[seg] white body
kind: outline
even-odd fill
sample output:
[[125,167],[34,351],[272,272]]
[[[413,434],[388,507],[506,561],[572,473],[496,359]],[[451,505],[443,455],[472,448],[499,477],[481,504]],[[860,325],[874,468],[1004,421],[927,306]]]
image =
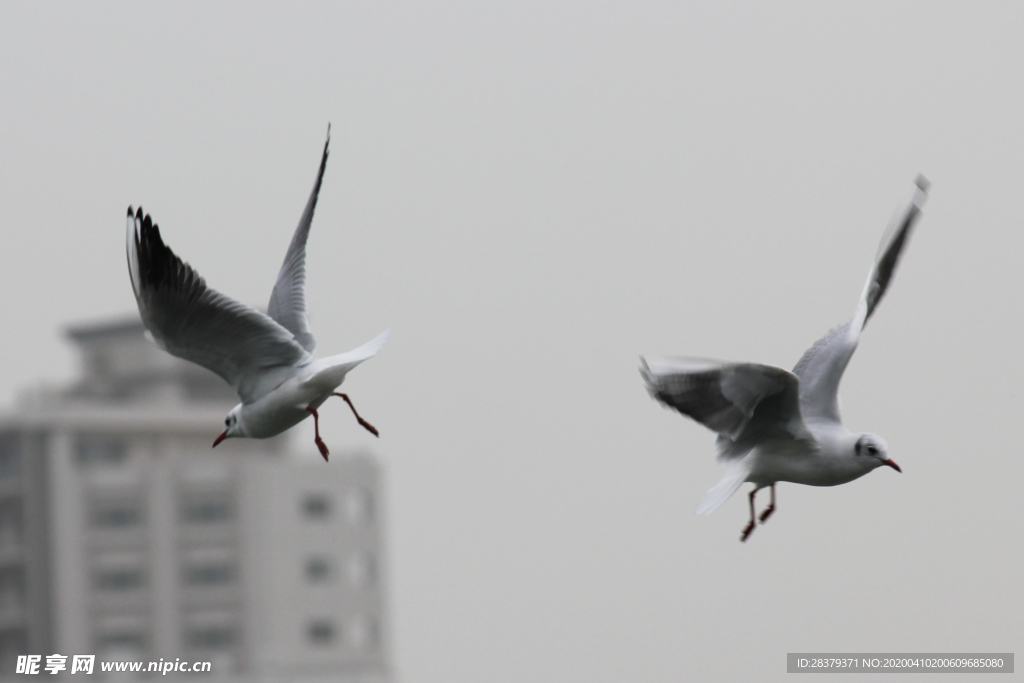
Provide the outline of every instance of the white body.
[[[266,314],[238,302],[208,287],[203,279],[164,244],[156,224],[139,208],[135,214],[128,207],[127,246],[129,272],[142,319],[153,340],[172,354],[208,368],[226,380],[243,400],[229,412],[224,431],[213,444],[230,437],[266,438],[279,434],[306,418],[334,392],[352,368],[376,354],[387,339],[387,332],[353,351],[315,361],[311,355],[317,343],[308,327],[304,289],[306,244],[329,153],[329,128],[315,185],[291,241],[273,289]],[[326,448],[317,440],[326,458]]]
[[780,481],[816,486],[833,486],[847,483],[864,475],[883,464],[875,458],[849,458],[859,437],[840,426],[840,430],[834,428],[816,429],[812,426],[809,430],[817,443],[817,448],[792,443],[764,444],[751,451],[745,458],[744,468],[748,470],[744,480],[762,488]]
[[752,482],[757,490],[782,481],[815,486],[833,486],[850,482],[885,464],[900,471],[887,454],[887,446],[880,437],[866,433],[855,434],[844,428],[838,410],[838,389],[841,377],[858,343],[860,334],[885,292],[926,197],[927,181],[919,177],[910,203],[896,217],[885,234],[852,320],[830,331],[804,354],[792,372],[765,365],[689,358],[642,360],[641,372],[653,397],[717,432],[718,459],[728,465],[727,472],[696,508],[698,514],[710,513],[731,496],[744,482]]
[[250,404],[241,403],[231,411],[238,414],[238,430],[246,436],[256,438],[269,438],[285,431],[310,416],[307,406],[316,409],[329,398],[342,383],[349,370],[375,354],[387,339],[389,333],[385,332],[373,341],[348,353],[316,361],[312,361],[294,368],[294,372],[280,385]]

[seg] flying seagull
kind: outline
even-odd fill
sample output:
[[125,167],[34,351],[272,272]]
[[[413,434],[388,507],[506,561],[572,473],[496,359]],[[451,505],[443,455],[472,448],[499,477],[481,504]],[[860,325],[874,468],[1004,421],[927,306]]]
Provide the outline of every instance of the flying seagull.
[[349,352],[317,360],[311,356],[316,344],[306,320],[305,279],[306,244],[328,157],[330,126],[314,186],[282,264],[265,314],[209,288],[202,277],[163,243],[158,227],[140,206],[136,212],[129,205],[127,213],[127,258],[130,277],[142,320],[150,337],[169,353],[208,368],[229,383],[243,401],[230,410],[224,422],[225,430],[212,442],[214,447],[226,439],[236,437],[267,438],[279,434],[312,415],[315,429],[315,442],[326,462],[330,452],[319,434],[317,408],[333,395],[345,399],[360,424],[378,437],[378,430],[360,417],[348,395],[336,391],[351,369],[376,354],[386,341],[388,332]]
[[696,508],[696,514],[709,514],[726,501],[746,481],[755,485],[749,494],[750,518],[739,539],[745,542],[756,526],[755,495],[762,488],[771,487],[771,502],[758,518],[763,524],[775,510],[775,483],[783,481],[815,486],[832,486],[850,482],[883,465],[901,472],[900,467],[889,457],[884,439],[871,433],[852,433],[842,425],[838,404],[838,388],[843,373],[857,345],[860,334],[885,293],[925,201],[930,183],[919,175],[910,203],[894,218],[884,236],[852,320],[831,330],[806,351],[791,373],[773,366],[692,358],[642,359],[641,373],[653,398],[717,432],[717,459],[727,465],[727,472]]

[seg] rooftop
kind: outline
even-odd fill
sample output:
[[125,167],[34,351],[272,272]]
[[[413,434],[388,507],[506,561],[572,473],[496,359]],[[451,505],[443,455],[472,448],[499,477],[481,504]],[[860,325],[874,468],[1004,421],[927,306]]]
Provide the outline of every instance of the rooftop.
[[168,354],[149,339],[142,322],[136,318],[122,318],[106,322],[72,326],[67,329],[67,336],[77,346],[80,353],[80,377],[59,398],[72,401],[83,399],[121,404],[132,402],[180,403],[211,402],[232,404],[238,400],[229,385],[211,371]]

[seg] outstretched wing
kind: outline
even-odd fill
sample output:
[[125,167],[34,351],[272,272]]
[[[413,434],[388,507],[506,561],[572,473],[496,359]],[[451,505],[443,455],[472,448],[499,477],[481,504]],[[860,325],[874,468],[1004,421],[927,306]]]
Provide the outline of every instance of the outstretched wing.
[[291,332],[299,344],[310,353],[314,350],[316,342],[308,326],[306,317],[305,276],[306,244],[329,154],[330,124],[328,130],[318,174],[312,191],[294,234],[282,265],[268,305],[268,316]]
[[652,396],[664,405],[683,413],[719,434],[717,445],[720,459],[729,460],[740,457],[767,438],[813,442],[804,425],[798,401],[799,381],[794,375],[784,370],[770,366],[750,363],[731,363],[707,359],[675,358],[650,360],[642,359],[641,373]]
[[292,333],[267,316],[208,287],[195,270],[177,256],[162,241],[158,227],[140,207],[135,214],[129,206],[127,220],[127,254],[130,277],[143,322],[155,341],[169,353],[208,368],[226,380],[246,403],[252,402],[278,384],[292,367],[310,356],[294,339]]
[[850,321],[833,329],[811,347],[798,362],[793,372],[800,380],[800,405],[805,418],[840,421],[838,402],[838,388],[844,371],[856,348],[861,332],[886,292],[927,196],[929,182],[922,176],[918,176],[914,192],[908,205],[894,217],[883,238],[854,315]]

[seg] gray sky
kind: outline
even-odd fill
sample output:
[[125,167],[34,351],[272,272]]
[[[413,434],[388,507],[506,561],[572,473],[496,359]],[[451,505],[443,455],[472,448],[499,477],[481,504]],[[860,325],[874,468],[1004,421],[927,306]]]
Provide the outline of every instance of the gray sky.
[[[391,341],[344,384],[364,416],[382,430],[377,448],[386,462],[396,669],[403,682],[784,680],[786,651],[1012,651],[1022,643],[1020,444],[1022,297],[1020,190],[1024,176],[1023,8],[1017,3],[522,3],[445,3],[398,9],[381,4],[7,4],[0,15],[0,276],[3,281],[0,404],[42,380],[65,383],[76,371],[62,326],[136,313],[124,257],[124,209],[140,203],[156,218],[168,243],[216,288],[249,303],[263,306],[312,183],[328,120],[333,148],[309,244],[308,299],[320,353],[341,353],[392,327]],[[737,541],[748,511],[741,493],[708,518],[691,511],[718,477],[710,432],[651,401],[636,371],[639,353],[707,356],[791,366],[815,339],[851,315],[883,230],[920,171],[933,181],[930,201],[889,294],[868,327],[841,389],[846,424],[883,435],[904,475],[885,469],[833,490],[780,484],[778,512],[746,545]],[[324,437],[334,448],[371,442],[340,402],[324,412]],[[294,430],[313,460],[312,423]]]

